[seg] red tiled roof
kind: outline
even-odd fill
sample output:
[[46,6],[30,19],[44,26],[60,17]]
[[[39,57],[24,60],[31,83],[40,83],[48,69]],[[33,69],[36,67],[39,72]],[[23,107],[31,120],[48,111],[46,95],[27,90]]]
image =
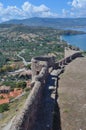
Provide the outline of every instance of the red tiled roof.
[[0,99],[0,104],[9,103],[10,98],[13,97],[15,98],[16,97],[22,93],[24,91],[21,89],[17,90],[19,89],[14,89],[14,91],[10,92],[7,94],[0,94],[1,97],[2,95],[4,99]]
[[0,105],[5,103],[9,103],[9,98],[5,98],[7,99],[0,99]]

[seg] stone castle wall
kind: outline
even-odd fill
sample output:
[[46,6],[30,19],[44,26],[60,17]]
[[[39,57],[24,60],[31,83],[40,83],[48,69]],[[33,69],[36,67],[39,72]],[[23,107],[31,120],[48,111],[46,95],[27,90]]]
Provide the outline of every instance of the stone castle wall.
[[[44,57],[38,58],[38,57],[34,59],[32,59],[32,66],[31,64],[33,75],[32,79],[33,88],[25,103],[23,110],[19,113],[19,115],[14,118],[16,119],[14,119],[12,124],[9,130],[31,130],[34,125],[34,123],[36,119],[36,115],[40,105],[41,105],[42,96],[44,87],[45,87],[46,81],[48,74],[48,70],[49,66],[53,65],[54,63],[54,62],[53,58],[49,57],[45,57],[45,59],[44,61]],[[39,74],[36,73],[39,71]],[[41,60],[41,64],[40,62]]]
[[80,53],[76,53],[72,55],[68,57],[67,57],[56,63],[55,64],[55,59],[52,57],[37,57],[32,59],[32,66],[31,64],[32,72],[32,84],[33,88],[25,103],[23,110],[18,114],[20,115],[17,115],[13,121],[11,126],[9,130],[31,130],[34,125],[36,119],[36,115],[40,105],[41,105],[41,101],[43,97],[42,96],[44,88],[46,85],[47,75],[48,77],[49,71],[49,67],[53,67],[53,69],[56,65],[57,66],[57,70],[59,66],[64,65],[68,62],[75,58],[80,56],[82,54]]
[[31,62],[32,62],[31,68],[32,72],[32,81],[34,76],[39,74],[39,73],[43,67],[48,67],[48,68],[52,66],[54,66],[55,60],[55,58],[54,57],[50,57],[46,56],[47,57],[43,56],[45,57],[40,57],[32,58]]
[[70,62],[74,59],[78,57],[82,56],[81,52],[77,52],[61,60],[56,63],[55,62],[55,66],[59,67],[60,66],[64,65]]

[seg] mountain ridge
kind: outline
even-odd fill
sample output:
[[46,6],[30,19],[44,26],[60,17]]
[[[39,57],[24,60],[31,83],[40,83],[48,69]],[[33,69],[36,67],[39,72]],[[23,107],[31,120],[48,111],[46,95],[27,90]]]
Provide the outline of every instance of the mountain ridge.
[[22,24],[30,26],[40,26],[45,27],[60,28],[74,27],[77,28],[82,27],[86,27],[86,18],[47,18],[33,17],[34,18],[22,19],[21,20],[15,19],[11,20],[1,23],[4,24]]

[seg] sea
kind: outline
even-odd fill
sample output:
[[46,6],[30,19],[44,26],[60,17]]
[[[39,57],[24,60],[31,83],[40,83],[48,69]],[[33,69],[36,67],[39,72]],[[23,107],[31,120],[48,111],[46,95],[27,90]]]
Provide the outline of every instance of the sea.
[[[86,34],[80,34],[78,35],[66,35],[62,36],[62,39],[66,41],[69,45],[72,45],[78,47],[82,50],[86,51]],[[86,27],[82,28],[66,28],[66,30],[69,29],[73,30],[82,31],[86,32]]]

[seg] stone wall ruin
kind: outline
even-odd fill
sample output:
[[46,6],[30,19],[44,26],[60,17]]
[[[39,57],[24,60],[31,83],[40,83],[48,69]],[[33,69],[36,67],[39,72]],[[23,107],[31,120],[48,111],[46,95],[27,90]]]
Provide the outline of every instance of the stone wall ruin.
[[40,105],[41,105],[41,101],[43,97],[42,98],[44,87],[46,87],[46,82],[49,72],[49,70],[50,66],[53,70],[54,67],[57,67],[57,70],[59,66],[66,65],[64,64],[70,61],[70,60],[75,59],[75,58],[80,56],[81,54],[80,52],[76,52],[76,53],[59,61],[60,62],[55,63],[55,61],[54,57],[40,57],[32,58],[32,66],[31,64],[32,72],[32,87],[33,87],[31,92],[28,97],[26,101],[23,109],[19,114],[20,115],[17,115],[13,121],[11,126],[9,130],[31,130],[34,125],[36,119],[36,115]]

